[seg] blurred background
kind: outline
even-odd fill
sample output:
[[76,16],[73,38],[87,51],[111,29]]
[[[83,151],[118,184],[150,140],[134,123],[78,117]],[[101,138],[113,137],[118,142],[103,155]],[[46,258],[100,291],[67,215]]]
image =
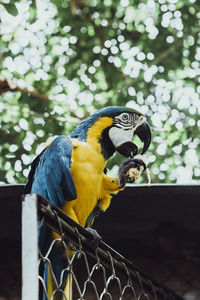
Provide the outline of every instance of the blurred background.
[[[200,2],[195,0],[150,0],[146,1],[128,0],[58,0],[28,1],[0,0],[1,27],[0,54],[0,183],[25,183],[31,161],[43,148],[47,139],[54,135],[69,134],[80,121],[98,109],[110,105],[128,106],[137,109],[146,115],[153,132],[152,144],[147,154],[152,183],[200,183],[200,177],[200,121],[199,117],[200,111]],[[121,157],[114,156],[108,165],[111,174],[116,174]],[[146,175],[140,178],[138,182],[146,183],[148,179]]]

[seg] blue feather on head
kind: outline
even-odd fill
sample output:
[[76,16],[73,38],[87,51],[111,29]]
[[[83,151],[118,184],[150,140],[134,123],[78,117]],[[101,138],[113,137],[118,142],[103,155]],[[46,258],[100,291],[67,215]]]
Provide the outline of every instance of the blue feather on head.
[[90,116],[81,122],[77,127],[70,135],[73,138],[77,138],[77,136],[80,141],[85,141],[87,136],[87,132],[90,127],[101,117],[107,117],[105,116],[112,117],[113,117],[123,112],[133,112],[139,114],[137,115],[142,115],[142,114],[135,110],[130,108],[118,106],[109,106],[104,108],[103,108],[95,112]]

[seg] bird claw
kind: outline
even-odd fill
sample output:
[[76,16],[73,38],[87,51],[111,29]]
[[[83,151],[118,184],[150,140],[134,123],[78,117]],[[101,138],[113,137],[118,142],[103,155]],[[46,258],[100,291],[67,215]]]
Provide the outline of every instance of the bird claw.
[[88,232],[92,234],[93,238],[91,242],[92,242],[92,244],[96,247],[98,247],[99,243],[102,239],[101,237],[95,229],[89,228],[85,228]]
[[[139,176],[141,172],[142,172],[146,169],[146,165],[142,159],[134,158],[130,158],[122,163],[120,166],[119,170],[119,174],[118,183],[120,188],[124,187],[127,182],[130,183],[134,182]],[[131,169],[135,170],[134,171],[132,175],[128,174]]]

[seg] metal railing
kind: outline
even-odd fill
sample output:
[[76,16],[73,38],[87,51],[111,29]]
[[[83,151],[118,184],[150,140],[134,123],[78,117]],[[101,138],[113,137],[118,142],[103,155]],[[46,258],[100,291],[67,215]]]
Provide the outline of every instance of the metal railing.
[[[46,299],[68,299],[62,287],[63,279],[66,273],[71,274],[73,290],[72,295],[73,299],[98,300],[112,299],[155,300],[179,300],[183,299],[171,290],[160,284],[146,275],[131,262],[125,258],[101,240],[97,246],[94,240],[93,235],[71,219],[59,209],[45,199],[38,195],[26,195],[23,202],[22,227],[22,240],[23,277],[22,300],[37,300],[40,294],[46,295]],[[54,270],[52,266],[51,255],[61,244],[65,250],[65,258],[66,262],[65,267],[60,273],[60,281],[55,281],[54,289],[49,297],[44,278],[38,271],[43,265],[47,266],[50,271],[52,278],[55,278]],[[37,246],[37,238],[38,226],[43,225],[60,234],[59,238],[52,240],[46,254],[42,254],[40,250]],[[73,248],[73,252],[69,251],[69,247]]]

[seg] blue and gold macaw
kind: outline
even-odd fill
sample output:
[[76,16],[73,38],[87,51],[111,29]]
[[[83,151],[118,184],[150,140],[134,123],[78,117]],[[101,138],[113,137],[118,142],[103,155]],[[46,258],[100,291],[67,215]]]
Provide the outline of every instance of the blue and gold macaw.
[[[38,193],[63,210],[66,214],[83,227],[90,227],[94,217],[94,211],[98,208],[103,212],[109,207],[112,195],[123,189],[125,184],[124,173],[127,169],[127,161],[123,171],[123,166],[120,168],[121,172],[121,178],[112,178],[105,174],[105,170],[108,159],[117,151],[124,156],[130,158],[130,165],[144,163],[137,160],[134,161],[134,157],[138,152],[137,146],[132,142],[134,135],[137,135],[144,144],[141,155],[148,149],[151,141],[151,131],[149,126],[142,114],[132,109],[124,107],[113,106],[104,108],[96,112],[79,124],[69,137],[63,135],[55,138],[33,162],[25,190],[25,193]],[[39,243],[42,254],[47,251],[50,241],[57,236],[44,226],[40,229],[39,238]],[[63,258],[60,254],[62,252],[57,246],[59,255],[52,257],[56,280],[60,282],[60,272],[62,268]],[[53,288],[47,287],[48,293],[51,294]],[[66,286],[66,282],[64,282],[62,287]]]

